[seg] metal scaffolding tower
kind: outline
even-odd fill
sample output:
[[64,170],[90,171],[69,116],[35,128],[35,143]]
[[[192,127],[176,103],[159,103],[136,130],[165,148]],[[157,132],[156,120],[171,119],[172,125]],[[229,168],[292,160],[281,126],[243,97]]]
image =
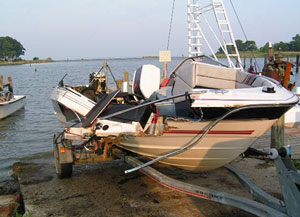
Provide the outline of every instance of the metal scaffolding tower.
[[[237,48],[232,30],[224,4],[223,0],[211,0],[209,5],[204,6],[200,5],[200,0],[188,0],[188,36],[189,52],[189,56],[196,56],[204,54],[201,49],[202,43],[204,41],[210,50],[215,59],[217,59],[211,46],[201,26],[201,21],[207,25],[209,29],[212,33],[215,39],[223,51],[227,58],[228,63],[229,67],[236,68],[242,68],[240,56]],[[209,11],[213,11],[217,22],[218,34],[216,32],[209,23],[207,19],[205,18],[204,13]],[[236,62],[236,64],[233,63],[233,58]]]

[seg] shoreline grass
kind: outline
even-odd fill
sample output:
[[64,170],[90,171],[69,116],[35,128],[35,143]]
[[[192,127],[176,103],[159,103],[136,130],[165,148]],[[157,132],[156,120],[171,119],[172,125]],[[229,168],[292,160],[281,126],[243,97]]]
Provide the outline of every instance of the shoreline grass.
[[[254,52],[248,51],[240,51],[240,57],[243,58],[263,58],[268,56],[268,53],[266,53],[258,51],[252,51]],[[281,51],[280,53],[282,53],[284,57],[284,58],[289,57],[297,57],[295,56],[300,55],[300,52],[298,51],[284,51],[286,52]],[[215,55],[219,58],[226,58],[225,54],[217,54]],[[278,53],[279,52],[274,52],[274,54]]]
[[54,60],[50,59],[43,59],[39,60],[29,60],[13,61],[0,61],[0,66],[11,65],[18,65],[29,64],[42,63],[55,62]]

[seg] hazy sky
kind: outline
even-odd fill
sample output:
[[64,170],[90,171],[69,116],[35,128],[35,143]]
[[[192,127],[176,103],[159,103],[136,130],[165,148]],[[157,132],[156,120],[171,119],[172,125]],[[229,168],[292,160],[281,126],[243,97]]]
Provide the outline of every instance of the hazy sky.
[[[24,59],[30,59],[34,57],[60,59],[98,58],[121,57],[139,57],[147,55],[158,55],[159,50],[166,50],[171,12],[173,0],[52,0],[0,0],[0,36],[10,36],[22,43],[26,50]],[[258,46],[262,46],[268,41],[276,42],[283,41],[287,42],[300,32],[300,0],[232,0],[245,30],[249,40],[255,40]],[[188,55],[187,32],[187,0],[176,0],[170,46],[173,55]],[[235,38],[245,40],[231,7],[230,0],[224,0],[234,32]]]

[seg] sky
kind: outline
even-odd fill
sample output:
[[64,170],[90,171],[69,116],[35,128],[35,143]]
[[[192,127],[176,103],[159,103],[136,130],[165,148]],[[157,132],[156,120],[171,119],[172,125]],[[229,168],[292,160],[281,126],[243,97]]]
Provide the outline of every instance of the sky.
[[[0,0],[0,36],[9,36],[19,41],[26,50],[23,59],[31,59],[36,56],[41,59],[50,58],[57,60],[73,59],[116,58],[151,56],[157,56],[160,50],[166,50],[167,45],[173,0],[50,0]],[[300,34],[300,0],[231,0],[237,12],[247,36],[248,40],[255,40],[259,48],[269,41],[274,43],[280,41],[289,42],[296,34]],[[187,0],[175,0],[175,4],[171,35],[169,48],[174,56],[188,55],[187,6]],[[245,40],[229,0],[224,1],[236,40],[237,39]],[[218,48],[216,43],[214,49]],[[206,0],[203,1],[206,6]]]

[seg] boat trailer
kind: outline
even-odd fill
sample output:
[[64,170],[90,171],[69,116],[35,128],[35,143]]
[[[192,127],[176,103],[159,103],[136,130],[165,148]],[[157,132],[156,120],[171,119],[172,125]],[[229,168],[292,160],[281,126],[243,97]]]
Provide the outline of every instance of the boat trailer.
[[[145,163],[134,157],[128,155],[123,151],[116,147],[110,149],[110,157],[104,154],[100,155],[88,153],[85,154],[86,158],[74,162],[74,164],[84,164],[108,161],[119,158],[134,168],[123,172],[126,173],[138,170],[143,173],[160,184],[171,189],[196,197],[217,202],[244,210],[255,215],[263,217],[300,217],[300,175],[291,158],[291,147],[282,147],[278,150],[272,148],[268,154],[270,159],[274,160],[281,189],[282,190],[283,200],[277,199],[264,191],[246,176],[242,174],[239,170],[227,164],[225,168],[232,172],[251,195],[254,200],[249,199],[225,192],[222,192],[207,188],[179,181],[163,174],[149,166],[151,161]],[[56,137],[54,139],[54,152],[56,171],[59,178],[66,178],[72,176],[72,165],[73,159],[71,150],[63,147]],[[61,155],[59,149],[64,149],[64,151]],[[110,143],[113,144],[117,141],[111,141]],[[109,144],[106,145],[107,148]]]
[[[258,216],[265,217],[265,216],[272,217],[300,217],[300,175],[294,165],[290,155],[291,151],[290,147],[283,147],[278,150],[272,148],[268,156],[274,160],[284,200],[283,201],[276,198],[265,192],[252,181],[238,170],[229,165],[225,166],[229,171],[233,173],[252,196],[254,200],[249,199],[232,194],[218,191],[179,181],[165,175],[149,166],[139,169],[139,171],[143,173],[160,184],[171,189],[193,196],[203,199],[209,200],[238,208]],[[136,158],[129,156],[123,156],[123,160],[130,165],[135,167],[145,164]]]

